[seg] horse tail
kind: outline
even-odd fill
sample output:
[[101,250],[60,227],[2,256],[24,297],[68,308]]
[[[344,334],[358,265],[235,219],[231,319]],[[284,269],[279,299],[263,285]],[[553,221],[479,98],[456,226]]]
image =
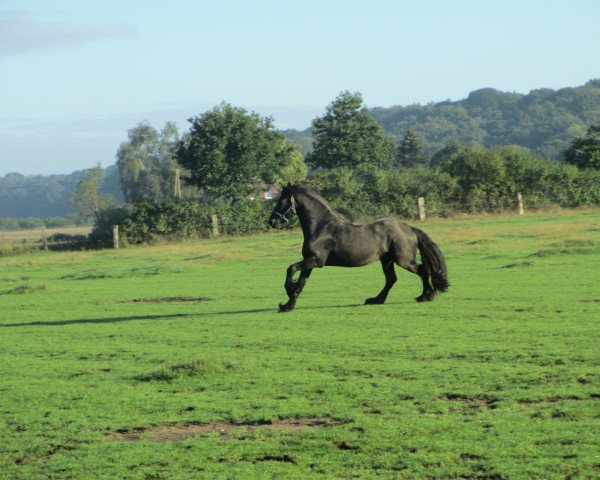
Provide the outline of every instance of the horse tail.
[[422,261],[427,271],[431,277],[432,284],[434,291],[439,293],[446,292],[449,286],[447,268],[443,253],[438,246],[426,233],[415,227],[411,227],[417,236],[418,242],[418,248],[421,255]]

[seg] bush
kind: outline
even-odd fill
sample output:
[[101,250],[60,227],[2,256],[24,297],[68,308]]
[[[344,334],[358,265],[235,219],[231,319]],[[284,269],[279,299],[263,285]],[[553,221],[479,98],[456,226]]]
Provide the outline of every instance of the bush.
[[[364,187],[369,183],[365,180],[364,173],[359,173],[350,167],[344,166],[327,170],[319,170],[314,173],[309,183],[309,187],[313,189],[319,193],[337,208],[349,211],[360,216],[368,216],[373,213],[374,205],[379,203],[371,201]],[[379,172],[383,170],[372,170]]]
[[26,229],[41,228],[45,226],[45,224],[43,220],[39,218],[29,217],[25,217],[27,218],[23,218],[19,219],[19,228],[22,229]]
[[88,236],[80,234],[71,234],[57,233],[47,238],[48,249],[54,251],[62,251],[85,250],[89,245]]
[[[418,215],[417,197],[425,197],[427,214],[445,216],[460,212],[495,212],[515,208],[517,193],[522,192],[527,208],[552,206],[571,207],[600,205],[600,171],[589,169],[581,170],[574,166],[541,159],[522,147],[511,146],[493,149],[471,148],[453,145],[435,157],[435,167],[397,168],[384,169],[368,168],[358,170],[342,167],[315,171],[308,184],[336,207],[366,218],[389,216],[415,219]],[[268,229],[266,223],[273,205],[270,201],[252,200],[244,197],[233,200],[218,199],[211,202],[194,199],[170,199],[162,203],[146,202],[107,209],[97,214],[94,228],[89,238],[91,247],[112,246],[112,225],[119,225],[122,244],[137,244],[164,238],[175,239],[194,237],[205,238],[212,235],[212,216],[217,215],[221,235],[244,235]]]
[[517,193],[522,193],[528,208],[558,206],[570,208],[587,205],[600,205],[600,172],[592,169],[582,169],[537,157],[523,147],[511,146],[492,149],[477,148],[473,149],[452,145],[436,156],[436,168],[372,169],[368,171],[359,172],[346,168],[340,168],[315,172],[309,185],[338,207],[344,207],[363,217],[391,216],[415,219],[418,215],[417,197],[425,197],[427,214],[445,216],[460,212],[495,212],[515,209]]
[[99,248],[112,246],[113,238],[113,225],[120,225],[130,216],[130,208],[126,206],[116,206],[101,211],[96,214],[94,226],[88,237],[88,243],[91,248]]
[[428,211],[442,215],[447,213],[449,203],[456,194],[457,183],[451,176],[443,172],[422,167],[415,168],[387,170],[371,172],[365,184],[365,188],[374,211],[379,216],[392,216],[406,218],[413,218],[418,216],[417,197],[425,197]]
[[266,230],[268,229],[267,222],[273,208],[273,202],[264,200],[239,199],[232,202],[222,202],[216,203],[214,213],[218,216],[222,233],[229,235],[244,235]]
[[135,203],[127,207],[118,207],[102,211],[97,217],[95,226],[90,235],[90,241],[95,246],[112,246],[112,225],[119,225],[119,233],[123,244],[136,244],[155,241],[159,239],[206,238],[212,236],[212,216],[217,215],[220,233],[228,235],[248,234],[267,229],[267,220],[272,208],[271,202],[260,200],[240,199],[228,202],[221,200],[210,203],[193,199],[182,200],[170,199],[162,203],[148,202]]

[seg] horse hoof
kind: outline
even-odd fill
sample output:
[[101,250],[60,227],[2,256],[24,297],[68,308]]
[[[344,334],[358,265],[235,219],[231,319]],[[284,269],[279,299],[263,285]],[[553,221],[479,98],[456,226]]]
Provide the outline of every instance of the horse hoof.
[[423,302],[431,301],[434,299],[434,295],[422,295],[418,297],[415,300],[420,303]]
[[383,302],[376,298],[369,298],[365,300],[364,304],[367,305],[371,305],[382,304]]
[[291,311],[294,307],[287,304],[281,304],[280,302],[279,307],[279,312],[284,313],[282,312],[287,312]]

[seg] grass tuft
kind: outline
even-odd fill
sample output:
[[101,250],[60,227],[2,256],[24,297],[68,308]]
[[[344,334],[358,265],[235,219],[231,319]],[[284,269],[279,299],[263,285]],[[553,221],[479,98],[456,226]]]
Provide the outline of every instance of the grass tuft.
[[17,294],[21,295],[22,294],[31,293],[42,290],[46,290],[49,286],[45,283],[33,286],[29,284],[23,284],[11,289],[1,292],[0,293],[4,295]]
[[530,267],[534,265],[534,263],[529,261],[525,261],[521,262],[517,262],[504,265],[503,266],[498,268],[504,269],[508,269],[518,267]]
[[138,277],[154,276],[169,273],[181,273],[184,269],[180,267],[157,265],[152,266],[142,266],[130,268],[116,268],[109,270],[87,270],[79,272],[70,273],[59,278],[62,280],[89,280]]

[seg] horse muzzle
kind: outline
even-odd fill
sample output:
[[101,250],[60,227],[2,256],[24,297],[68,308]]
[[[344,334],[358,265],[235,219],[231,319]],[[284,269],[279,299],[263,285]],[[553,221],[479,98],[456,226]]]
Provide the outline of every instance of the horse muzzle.
[[278,212],[273,212],[268,221],[268,225],[273,228],[280,228],[288,224],[289,222],[289,218],[287,218],[286,214],[282,214]]
[[283,223],[281,219],[277,217],[270,217],[267,223],[269,227],[274,228],[279,228],[283,226]]

